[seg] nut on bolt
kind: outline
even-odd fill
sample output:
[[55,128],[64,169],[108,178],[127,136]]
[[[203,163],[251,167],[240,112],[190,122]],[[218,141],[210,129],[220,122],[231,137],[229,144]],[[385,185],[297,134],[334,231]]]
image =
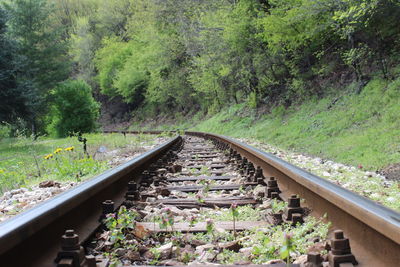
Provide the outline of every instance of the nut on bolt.
[[102,203],[103,213],[105,215],[111,213],[115,212],[114,211],[114,202],[111,200],[107,200]]
[[306,262],[305,267],[322,267],[322,262],[323,260],[320,254],[321,253],[315,252],[309,252],[307,255],[307,264]]
[[267,185],[266,192],[267,198],[273,198],[272,195],[274,192],[278,194],[281,192],[278,186],[276,179],[273,177],[269,177],[271,178],[267,181]]
[[328,258],[330,266],[333,267],[340,267],[341,262],[342,263],[351,263],[355,265],[359,264],[358,263],[355,258],[351,251],[349,239],[344,237],[344,234],[342,230],[335,230],[334,232],[334,236],[331,240],[331,250],[328,254]]
[[62,235],[61,244],[62,249],[66,251],[74,250],[78,250],[79,248],[79,239],[78,235],[73,231],[75,230],[66,230],[64,235]]
[[304,212],[303,208],[300,205],[300,199],[297,195],[293,194],[288,200],[288,206],[285,211],[286,219],[286,220],[291,221],[292,221],[292,215],[295,213],[303,214]]

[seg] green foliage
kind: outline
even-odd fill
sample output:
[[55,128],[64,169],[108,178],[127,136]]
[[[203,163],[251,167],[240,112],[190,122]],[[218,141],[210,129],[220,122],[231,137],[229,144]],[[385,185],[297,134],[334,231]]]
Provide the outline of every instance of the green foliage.
[[114,38],[115,39],[104,39],[102,48],[97,51],[96,56],[96,65],[99,70],[98,79],[99,83],[102,93],[112,96],[118,95],[118,93],[114,84],[114,80],[115,80],[119,70],[123,67],[126,60],[131,54],[131,48],[127,43],[121,42]]
[[290,253],[294,251],[296,248],[293,242],[291,233],[285,233],[284,236],[284,245],[280,250],[280,256],[282,259],[286,259],[288,267],[290,266]]
[[37,132],[37,127],[43,127],[43,120],[48,107],[46,103],[48,99],[49,91],[58,82],[63,80],[67,77],[69,64],[66,51],[67,48],[65,40],[61,38],[62,30],[58,27],[49,27],[52,23],[54,18],[51,16],[52,6],[45,0],[29,1],[31,0],[18,0],[7,2],[5,5],[10,17],[8,34],[16,42],[16,51],[14,55],[14,62],[16,70],[16,77],[19,93],[24,96],[26,113],[23,118],[33,124],[33,132]]
[[0,142],[3,139],[10,137],[11,137],[11,128],[9,124],[3,123],[4,124],[0,124]]
[[[252,261],[256,264],[260,264],[264,262],[281,256],[289,261],[288,253],[293,252],[297,254],[304,254],[309,247],[313,245],[312,238],[319,238],[322,240],[326,238],[331,223],[325,223],[320,220],[313,217],[307,217],[305,223],[294,228],[289,224],[285,224],[272,227],[270,229],[266,229],[251,231],[246,235],[250,235],[253,237],[243,242],[243,246],[253,246],[253,253],[254,257]],[[288,239],[287,233],[292,233]]]
[[92,33],[90,27],[90,21],[88,17],[80,17],[76,19],[75,28],[75,33],[71,34],[70,41],[71,39],[71,45],[70,54],[72,54],[74,60],[77,64],[76,70],[79,74],[77,75],[79,79],[81,79],[90,84],[92,80],[95,73],[93,58],[93,52],[95,44],[95,38]]
[[272,211],[274,214],[281,213],[283,212],[287,205],[288,204],[284,201],[280,201],[275,199],[273,199],[271,203],[271,207]]
[[357,1],[353,0],[334,1],[312,0],[274,0],[268,1],[242,0],[237,1],[143,0],[41,0],[35,1],[18,0],[5,2],[6,13],[0,22],[0,70],[1,82],[6,89],[0,91],[0,119],[14,122],[16,117],[24,117],[25,121],[33,122],[33,129],[43,126],[45,115],[48,111],[49,91],[59,83],[67,78],[69,62],[73,62],[71,75],[75,79],[81,79],[110,98],[116,97],[129,104],[137,118],[174,113],[176,119],[184,121],[181,116],[199,111],[200,116],[205,114],[214,115],[227,105],[245,103],[251,109],[298,104],[314,96],[320,97],[326,95],[328,86],[338,83],[345,74],[354,73],[358,86],[353,86],[356,93],[369,80],[371,71],[380,71],[383,78],[387,80],[395,78],[394,66],[398,64],[399,36],[398,18],[400,14],[400,5],[392,0]]
[[15,59],[15,43],[6,35],[7,28],[6,24],[8,16],[7,12],[0,5],[0,123],[5,121],[12,122],[19,116],[24,115],[26,111],[24,103],[26,100],[18,88],[16,79],[15,78],[15,69],[13,63]]
[[113,244],[114,248],[122,247],[126,247],[128,244],[125,236],[128,232],[135,228],[135,221],[138,216],[137,212],[133,210],[128,210],[125,206],[121,206],[119,209],[117,214],[112,213],[108,214],[104,221],[105,224],[111,234],[110,241]]
[[62,137],[72,133],[85,133],[93,131],[96,126],[96,121],[99,115],[99,105],[92,96],[92,91],[89,85],[83,81],[79,80],[71,80],[61,84],[54,89],[53,96],[53,108],[51,116],[50,132],[54,132],[57,136]]

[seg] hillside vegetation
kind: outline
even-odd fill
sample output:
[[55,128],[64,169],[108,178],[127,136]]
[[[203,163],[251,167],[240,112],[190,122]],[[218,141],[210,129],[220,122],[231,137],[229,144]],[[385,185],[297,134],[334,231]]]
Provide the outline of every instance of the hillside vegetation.
[[[395,0],[215,0],[12,0],[0,0],[0,138],[19,135],[48,135],[66,136],[76,133],[93,131],[100,114],[102,123],[111,127],[118,125],[139,127],[143,121],[155,120],[157,126],[166,121],[175,126],[184,121],[181,127],[260,139],[280,146],[330,158],[371,169],[378,169],[389,164],[399,162],[399,122],[400,2]],[[99,115],[99,106],[92,96],[103,105]],[[146,125],[154,129],[155,123]]]
[[286,109],[279,107],[272,110],[271,114],[264,115],[256,120],[257,116],[242,105],[233,106],[198,124],[191,130],[196,130],[223,134],[235,137],[244,137],[257,139],[285,148],[307,153],[325,158],[333,159],[340,162],[373,170],[377,170],[391,164],[400,162],[400,78],[390,83],[378,79],[370,81],[360,95],[352,94],[344,94],[340,96],[329,96],[319,100],[309,100],[299,106]]
[[[173,118],[178,112],[184,116],[197,112],[212,115],[229,106],[244,103],[251,109],[264,110],[267,114],[273,107],[290,110],[305,101],[330,95],[334,87],[336,96],[342,95],[345,88],[351,88],[350,93],[359,94],[367,83],[376,75],[386,84],[397,78],[396,70],[399,60],[400,42],[400,3],[395,0],[207,0],[200,1],[178,0],[0,0],[0,88],[0,121],[11,129],[11,134],[22,128],[28,133],[65,135],[69,132],[83,132],[91,130],[98,113],[92,99],[86,99],[95,108],[73,114],[93,119],[87,121],[90,127],[69,124],[53,125],[68,120],[70,114],[55,111],[67,110],[56,100],[62,87],[91,89],[96,98],[106,103],[111,99],[125,105],[126,117],[140,119],[166,114]],[[118,122],[125,114],[111,114],[111,119]],[[111,111],[103,109],[103,114]]]
[[240,138],[250,138],[278,146],[278,147],[312,155],[371,170],[379,170],[391,164],[400,162],[400,79],[388,82],[380,78],[371,79],[359,95],[353,92],[353,88],[357,84],[351,84],[339,94],[332,94],[320,99],[314,98],[306,101],[302,104],[286,108],[281,106],[272,108],[270,113],[266,114],[250,108],[246,103],[229,106],[216,114],[203,117],[201,113],[185,118],[180,118],[162,123],[166,119],[154,120],[149,119],[132,125],[130,129],[139,130],[186,130],[210,132]]

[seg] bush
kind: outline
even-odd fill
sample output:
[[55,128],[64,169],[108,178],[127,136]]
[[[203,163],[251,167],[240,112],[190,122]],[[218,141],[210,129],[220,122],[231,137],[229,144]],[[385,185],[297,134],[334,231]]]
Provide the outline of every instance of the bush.
[[10,137],[11,133],[11,128],[9,124],[5,123],[0,123],[0,142],[3,139]]
[[50,116],[50,124],[48,128],[48,132],[59,137],[64,137],[72,133],[76,133],[78,132],[85,133],[93,131],[96,127],[96,121],[99,116],[99,105],[92,96],[92,89],[87,83],[81,80],[70,80],[60,84],[54,89],[52,93],[53,98]]

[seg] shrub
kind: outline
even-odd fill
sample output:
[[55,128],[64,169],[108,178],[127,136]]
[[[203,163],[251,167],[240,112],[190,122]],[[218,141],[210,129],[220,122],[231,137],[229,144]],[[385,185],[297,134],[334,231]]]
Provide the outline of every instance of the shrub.
[[6,123],[1,123],[0,121],[0,142],[3,139],[10,137],[11,133],[11,129],[10,125]]
[[53,99],[50,116],[50,123],[48,130],[51,134],[60,137],[64,137],[70,134],[79,132],[84,133],[93,131],[96,127],[96,121],[99,116],[99,103],[96,102],[92,95],[92,89],[87,83],[81,80],[70,80],[60,84],[53,90],[52,95]]

